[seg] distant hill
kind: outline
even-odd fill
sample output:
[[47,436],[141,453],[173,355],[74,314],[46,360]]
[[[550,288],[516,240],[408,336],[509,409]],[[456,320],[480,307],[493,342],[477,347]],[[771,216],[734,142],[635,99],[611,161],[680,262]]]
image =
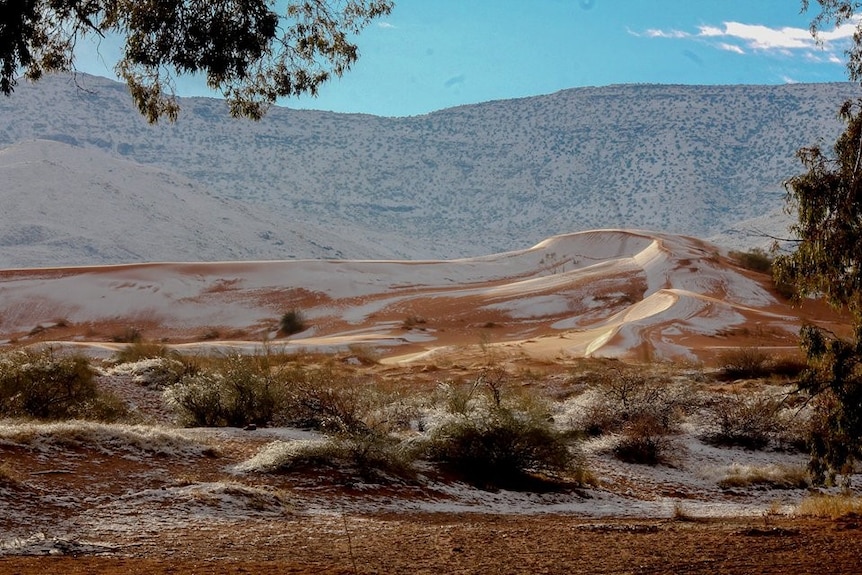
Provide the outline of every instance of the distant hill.
[[[179,122],[149,127],[134,109],[123,84],[79,74],[76,86],[67,76],[48,77],[36,84],[22,83],[11,98],[0,98],[0,147],[35,139],[55,140],[178,173],[215,195],[256,206],[289,228],[301,221],[333,231],[332,252],[376,258],[382,245],[406,257],[459,257],[526,247],[549,235],[596,228],[634,227],[709,237],[781,208],[784,194],[781,182],[801,169],[793,153],[801,146],[833,141],[842,128],[835,115],[842,100],[859,95],[853,84],[798,84],[774,86],[680,86],[630,85],[574,89],[543,96],[458,107],[416,117],[389,118],[273,108],[261,123],[229,119],[224,102],[212,99],[183,99]],[[370,246],[378,246],[378,253],[360,253]],[[297,257],[318,255],[299,249]]]
[[300,258],[338,258],[374,254],[378,257],[392,257],[394,251],[294,220],[289,223],[257,206],[213,196],[189,179],[156,167],[148,167],[116,157],[98,149],[86,149],[54,141],[36,140],[0,149],[0,203],[4,207],[0,222],[0,267],[38,267],[161,261],[279,260]]

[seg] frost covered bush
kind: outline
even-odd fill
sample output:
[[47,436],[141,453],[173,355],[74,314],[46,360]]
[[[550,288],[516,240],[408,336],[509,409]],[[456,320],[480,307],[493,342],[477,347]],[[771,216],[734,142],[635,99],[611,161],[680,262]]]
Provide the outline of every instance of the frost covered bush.
[[689,385],[672,385],[658,378],[635,370],[622,369],[610,371],[597,375],[585,397],[580,403],[579,412],[572,416],[574,426],[593,436],[621,431],[632,422],[650,422],[651,427],[661,429],[668,433],[675,432],[683,417],[696,406],[697,400]]
[[40,351],[21,350],[3,354],[0,358],[0,415],[32,417],[39,419],[63,419],[74,418],[114,420],[123,415],[124,409],[120,401],[108,394],[100,392],[95,381],[95,373],[87,358],[81,355],[67,355],[55,354],[53,350],[48,349]]
[[251,423],[265,426],[280,417],[285,408],[286,398],[283,385],[274,374],[264,356],[230,355],[216,365],[214,371],[203,371],[184,376],[179,382],[166,388],[164,394],[166,402],[176,413],[183,424],[193,426],[228,426],[241,427]]
[[758,393],[744,394],[738,391],[720,397],[712,402],[708,409],[708,419],[711,424],[711,430],[703,437],[710,443],[729,446],[739,446],[749,449],[761,449],[780,436],[783,429],[782,406],[781,398],[769,393]]
[[560,478],[576,470],[569,437],[554,426],[547,407],[530,398],[506,393],[501,380],[482,373],[467,391],[451,385],[444,386],[443,412],[431,426],[427,452],[429,459],[441,465],[442,469],[482,488],[521,487],[538,478]]
[[569,401],[566,408],[573,427],[590,436],[616,434],[615,444],[612,450],[617,458],[626,462],[652,465],[666,463],[674,445],[672,437],[677,431],[684,417],[695,409],[699,401],[689,383],[672,384],[659,377],[635,368],[619,367],[592,374],[589,383],[589,389],[580,396]]

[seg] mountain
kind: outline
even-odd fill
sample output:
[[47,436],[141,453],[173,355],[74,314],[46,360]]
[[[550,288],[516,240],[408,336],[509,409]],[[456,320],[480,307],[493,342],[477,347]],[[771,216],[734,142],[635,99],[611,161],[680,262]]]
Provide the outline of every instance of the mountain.
[[[830,322],[830,330],[840,326],[835,314],[821,308],[812,314],[813,301],[800,310],[774,294],[769,276],[740,269],[712,244],[686,237],[629,230],[608,230],[555,236],[529,249],[474,258],[432,261],[307,261],[147,264],[100,267],[0,271],[0,336],[20,342],[67,341],[110,348],[109,340],[130,330],[149,339],[221,349],[258,347],[263,340],[293,350],[330,350],[362,345],[391,357],[387,361],[405,361],[485,340],[512,354],[543,358],[601,356],[643,359],[704,359],[735,346],[754,346],[790,352],[797,350],[799,327],[806,322]],[[285,340],[276,333],[280,316],[293,308],[306,317],[308,329]]]
[[357,237],[344,236],[295,219],[288,222],[255,205],[211,195],[190,179],[157,167],[138,164],[94,148],[84,148],[50,140],[34,140],[0,149],[0,199],[5,211],[0,223],[0,267],[10,268],[164,261],[277,260],[298,258],[394,257],[398,251]]
[[0,98],[0,147],[46,138],[177,173],[216,196],[259,207],[289,228],[296,222],[310,222],[324,230],[335,230],[331,251],[354,255],[366,248],[353,245],[353,238],[396,249],[405,257],[464,257],[530,245],[549,235],[605,227],[646,228],[706,237],[726,232],[737,224],[783,207],[782,181],[801,170],[794,153],[801,146],[833,141],[842,128],[835,115],[841,102],[858,94],[853,84],[792,84],[776,86],[684,86],[628,85],[566,90],[550,95],[464,106],[415,117],[391,118],[275,108],[260,122],[230,119],[223,101],[200,98],[183,99],[179,122],[149,126],[134,109],[123,84],[80,74],[74,82],[66,76],[50,76],[35,84],[22,83],[10,98]]

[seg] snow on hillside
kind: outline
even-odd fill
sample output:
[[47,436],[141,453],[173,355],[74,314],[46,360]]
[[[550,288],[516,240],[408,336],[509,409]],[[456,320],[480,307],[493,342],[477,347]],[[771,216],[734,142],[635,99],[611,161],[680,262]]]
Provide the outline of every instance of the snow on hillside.
[[11,98],[0,98],[0,146],[41,138],[97,149],[183,175],[218,196],[259,206],[288,228],[299,220],[339,232],[327,246],[350,257],[379,257],[352,240],[359,237],[377,247],[391,243],[405,257],[463,257],[527,246],[551,235],[607,227],[640,228],[709,237],[783,207],[782,182],[801,168],[794,154],[799,147],[834,140],[841,128],[835,113],[843,100],[857,96],[853,84],[802,84],[775,86],[676,86],[632,85],[574,89],[543,96],[460,107],[411,118],[386,118],[273,108],[261,123],[230,119],[222,101],[201,98],[183,99],[179,122],[149,127],[133,108],[125,87],[105,79],[78,74],[80,89],[65,76],[48,77],[35,84],[22,83]]
[[138,164],[93,148],[84,148],[49,140],[23,142],[0,150],[0,200],[4,206],[0,226],[0,267],[66,266],[159,261],[205,261],[353,257],[397,257],[398,251],[385,244],[341,233],[350,229],[343,226],[329,232],[295,217],[288,222],[258,206],[213,196],[192,180],[160,168]]

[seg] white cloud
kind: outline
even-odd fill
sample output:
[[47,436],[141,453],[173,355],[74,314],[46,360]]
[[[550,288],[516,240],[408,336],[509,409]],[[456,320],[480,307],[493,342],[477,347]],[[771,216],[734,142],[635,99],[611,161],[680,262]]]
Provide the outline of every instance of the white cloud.
[[773,28],[761,25],[754,25],[735,22],[725,22],[721,28],[710,26],[701,26],[699,36],[706,37],[717,37],[734,38],[744,41],[749,48],[757,50],[811,48],[815,46],[816,42],[807,29],[789,27]]
[[376,25],[380,28],[389,29],[394,29],[397,27],[387,22],[380,22]]
[[691,34],[683,31],[677,30],[671,30],[665,31],[657,29],[649,29],[643,34],[649,37],[656,38],[687,38],[691,36]]
[[718,43],[718,47],[723,50],[733,52],[739,54],[745,54],[745,51],[737,45],[726,43]]
[[798,83],[798,81],[790,77],[785,75],[786,76],[782,76],[782,80],[787,84],[794,84]]
[[812,36],[810,30],[797,27],[771,27],[759,24],[749,24],[732,21],[723,22],[721,26],[709,25],[698,26],[697,31],[692,33],[675,29],[664,30],[658,29],[649,29],[642,33],[629,32],[640,37],[702,40],[721,50],[742,54],[753,52],[765,52],[788,56],[801,53],[807,60],[840,64],[844,61],[836,52],[844,48],[862,21],[862,16],[858,16],[836,28],[819,32],[817,38]]

